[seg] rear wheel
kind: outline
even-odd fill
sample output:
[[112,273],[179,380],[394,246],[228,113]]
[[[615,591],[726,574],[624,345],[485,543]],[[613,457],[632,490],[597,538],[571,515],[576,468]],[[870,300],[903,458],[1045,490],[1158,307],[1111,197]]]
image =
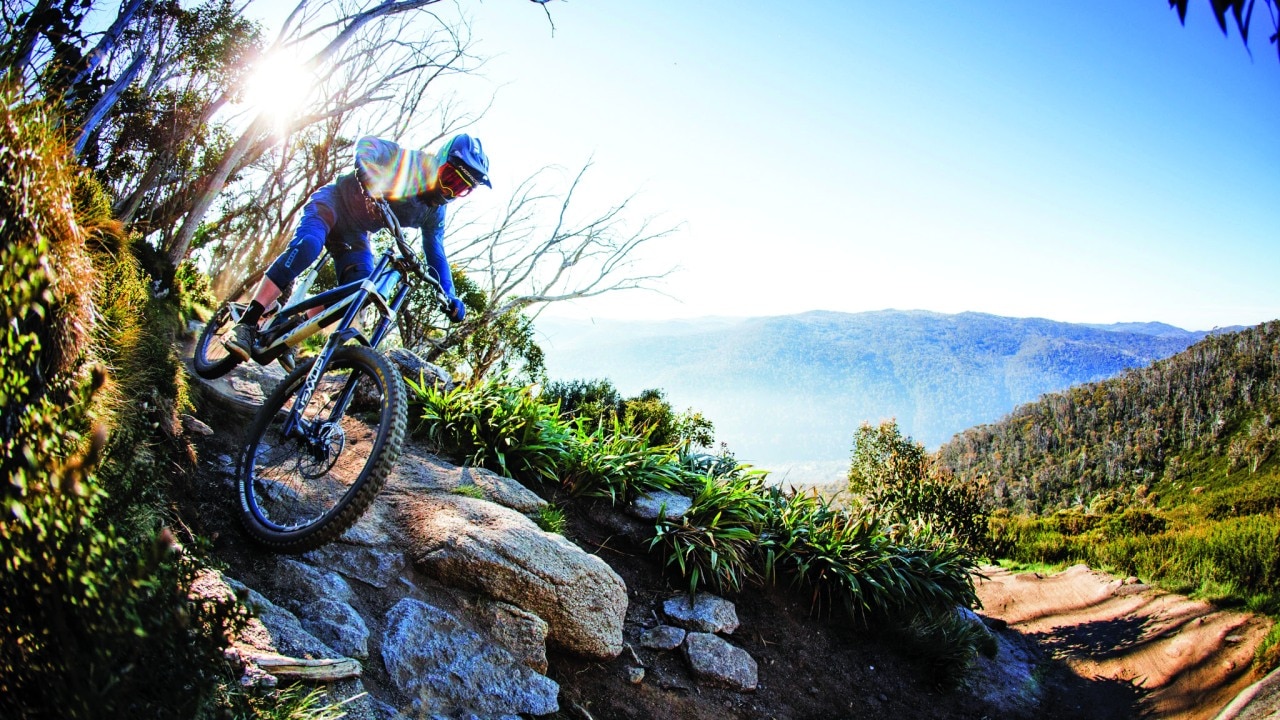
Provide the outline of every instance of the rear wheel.
[[249,534],[262,544],[280,552],[304,552],[330,542],[356,522],[379,491],[401,451],[407,422],[407,402],[401,377],[385,358],[364,346],[344,346],[336,349],[320,376],[296,431],[286,434],[285,424],[315,359],[298,366],[266,400],[255,419],[238,471],[241,519]]
[[235,324],[238,317],[243,313],[245,306],[241,304],[223,303],[205,325],[195,345],[193,356],[193,366],[196,374],[205,379],[215,379],[223,376],[242,361],[239,356],[228,351],[222,344],[222,338]]

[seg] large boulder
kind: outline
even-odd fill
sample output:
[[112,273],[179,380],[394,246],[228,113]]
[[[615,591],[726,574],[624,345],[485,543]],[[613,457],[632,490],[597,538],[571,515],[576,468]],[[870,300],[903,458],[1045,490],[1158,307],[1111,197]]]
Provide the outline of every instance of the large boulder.
[[606,659],[615,657],[623,650],[623,623],[628,602],[625,583],[603,560],[580,549],[560,535],[543,531],[524,515],[492,503],[460,495],[421,495],[405,493],[395,495],[401,521],[410,545],[409,555],[417,566],[446,585],[461,586],[527,610],[547,621],[549,644],[580,655]]
[[383,662],[390,679],[401,692],[413,699],[409,714],[414,717],[512,718],[517,715],[545,715],[558,711],[558,684],[527,667],[500,646],[487,641],[444,610],[413,598],[403,598],[388,612],[382,647]]
[[536,517],[539,511],[547,502],[515,480],[497,474],[484,468],[455,466],[413,445],[407,445],[390,477],[391,487],[401,487],[408,491],[446,493],[455,493],[465,488],[480,495],[483,499],[512,509],[531,517]]

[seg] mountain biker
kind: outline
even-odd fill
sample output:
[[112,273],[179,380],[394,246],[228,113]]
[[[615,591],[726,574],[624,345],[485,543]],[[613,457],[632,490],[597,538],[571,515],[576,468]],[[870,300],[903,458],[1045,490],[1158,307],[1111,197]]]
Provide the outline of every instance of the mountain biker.
[[223,342],[226,349],[247,361],[251,356],[261,316],[302,271],[317,260],[323,247],[328,249],[334,261],[340,285],[367,278],[373,271],[373,255],[370,243],[370,234],[384,227],[385,220],[370,199],[386,199],[403,228],[418,227],[427,264],[448,298],[447,316],[455,323],[463,321],[466,310],[454,290],[450,269],[443,247],[445,205],[481,184],[489,187],[489,161],[478,139],[460,133],[444,142],[436,152],[403,149],[394,142],[372,137],[362,137],[355,146],[354,171],[317,190],[303,208],[301,220],[287,249],[270,265],[256,291],[253,301]]

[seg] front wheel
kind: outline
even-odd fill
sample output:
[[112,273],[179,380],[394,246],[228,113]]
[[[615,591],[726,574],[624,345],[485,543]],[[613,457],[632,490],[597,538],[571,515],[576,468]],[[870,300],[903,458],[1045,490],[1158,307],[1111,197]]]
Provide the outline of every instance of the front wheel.
[[330,542],[355,523],[380,490],[401,451],[407,424],[407,400],[400,375],[384,357],[363,346],[343,346],[335,350],[319,377],[317,385],[296,429],[286,433],[286,423],[315,360],[299,365],[266,400],[255,419],[238,470],[240,515],[247,532],[257,541],[279,552],[305,552]]
[[196,374],[202,378],[211,380],[224,376],[243,360],[239,356],[230,352],[223,346],[221,339],[234,325],[245,308],[241,304],[223,303],[206,323],[196,342],[193,354],[193,367]]

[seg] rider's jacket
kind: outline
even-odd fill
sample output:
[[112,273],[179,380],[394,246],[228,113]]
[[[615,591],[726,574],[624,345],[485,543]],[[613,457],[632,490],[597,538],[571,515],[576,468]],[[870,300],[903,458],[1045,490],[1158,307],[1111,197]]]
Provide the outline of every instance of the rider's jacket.
[[[434,155],[420,151],[403,149],[395,143],[366,136],[357,142],[355,157],[356,172],[341,175],[332,183],[317,190],[303,209],[302,216],[290,246],[267,270],[267,274],[279,287],[285,287],[306,267],[317,260],[322,247],[328,247],[342,275],[342,266],[353,258],[371,260],[370,234],[382,228],[385,222],[362,188],[357,173],[364,176],[371,193],[386,198],[403,228],[418,228],[422,235],[422,247],[428,266],[449,297],[455,296],[449,265],[443,247],[445,212],[444,202],[432,187],[435,168]],[[365,265],[363,273],[373,269]]]

